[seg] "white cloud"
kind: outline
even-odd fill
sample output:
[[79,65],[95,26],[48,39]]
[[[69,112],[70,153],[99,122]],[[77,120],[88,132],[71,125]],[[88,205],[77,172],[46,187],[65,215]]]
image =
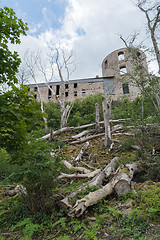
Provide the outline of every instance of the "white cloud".
[[[68,0],[68,5],[67,5],[64,18],[60,19],[61,23],[60,29],[54,30],[51,28],[41,33],[36,37],[27,36],[22,42],[24,47],[28,48],[30,47],[33,49],[38,47],[42,48],[48,44],[52,43],[56,44],[60,42],[71,49],[72,47],[77,53],[78,62],[76,71],[72,77],[73,78],[81,78],[94,77],[97,75],[101,75],[101,63],[108,54],[113,51],[124,46],[123,42],[119,39],[118,33],[122,34],[124,38],[138,30],[140,31],[141,37],[140,39],[145,39],[145,19],[142,13],[132,4],[130,0],[125,0],[121,1],[117,0]],[[48,21],[47,17],[47,9],[43,8],[43,17]],[[33,27],[32,32],[37,31]]]

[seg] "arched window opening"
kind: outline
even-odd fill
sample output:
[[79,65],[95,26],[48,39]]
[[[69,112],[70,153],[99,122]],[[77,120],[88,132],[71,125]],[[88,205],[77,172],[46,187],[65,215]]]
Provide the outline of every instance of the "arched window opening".
[[138,58],[142,57],[141,56],[141,54],[138,50],[136,53]]
[[106,59],[105,64],[105,69],[109,68],[108,67],[108,61]]
[[120,75],[125,75],[127,72],[127,70],[125,66],[121,67],[120,68]]
[[118,59],[119,61],[124,60],[124,52],[119,52],[118,55]]

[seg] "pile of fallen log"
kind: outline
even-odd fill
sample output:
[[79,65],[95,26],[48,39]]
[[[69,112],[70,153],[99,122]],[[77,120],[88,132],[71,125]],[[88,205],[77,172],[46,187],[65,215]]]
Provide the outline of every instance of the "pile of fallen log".
[[[66,179],[70,180],[82,178],[86,178],[90,180],[84,184],[75,191],[60,201],[60,206],[69,208],[69,216],[74,217],[78,217],[82,215],[88,207],[90,207],[114,192],[118,194],[118,195],[125,194],[131,190],[131,183],[134,174],[138,172],[140,168],[138,163],[135,162],[117,167],[119,164],[119,157],[114,157],[108,165],[103,169],[96,169],[92,171],[83,167],[73,167],[70,163],[65,160],[64,165],[69,169],[76,173],[70,174],[61,173],[58,178],[60,180]],[[72,206],[71,200],[77,196],[79,191],[82,191],[88,187],[93,187],[91,186],[96,186],[100,188],[95,191],[91,192],[87,195],[80,199],[77,199],[76,203]]]
[[[80,126],[76,127],[66,127],[55,131],[51,130],[51,132],[41,138],[44,140],[48,140],[47,139],[51,140],[62,133],[76,132],[77,130],[81,130],[86,129],[80,133],[73,136],[69,139],[62,140],[65,142],[72,145],[86,142],[93,139],[103,136],[105,136],[105,134],[104,121],[102,121],[98,123],[98,128],[96,127],[97,125],[97,123],[93,123]],[[111,134],[112,136],[121,135],[123,134],[129,136],[133,136],[134,134],[130,132],[132,129],[132,127],[127,128],[127,129],[129,132],[124,132],[123,124],[121,124],[127,120],[128,119],[120,119],[116,120],[111,120],[109,121],[111,126]],[[115,124],[117,125],[112,125]],[[92,128],[94,129],[89,129]]]

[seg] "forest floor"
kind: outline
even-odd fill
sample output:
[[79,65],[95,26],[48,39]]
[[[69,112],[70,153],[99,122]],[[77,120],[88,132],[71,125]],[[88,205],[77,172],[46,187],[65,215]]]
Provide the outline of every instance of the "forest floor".
[[[92,239],[123,240],[160,240],[160,176],[158,172],[160,164],[160,156],[158,150],[153,156],[152,151],[153,143],[151,148],[145,148],[145,152],[141,152],[131,148],[133,141],[132,137],[119,136],[115,138],[121,142],[121,148],[117,142],[110,152],[104,146],[103,139],[102,137],[89,141],[89,146],[78,165],[87,168],[87,165],[93,168],[99,168],[103,169],[114,157],[119,157],[120,159],[119,165],[137,161],[141,162],[143,169],[140,173],[136,174],[133,179],[134,191],[127,193],[127,195],[118,196],[114,193],[102,200],[98,203],[88,208],[83,215],[78,218],[72,218],[67,215],[68,210],[62,208],[57,205],[55,210],[46,226],[43,220],[41,224],[45,228],[40,228],[36,230],[36,224],[27,223],[22,224],[14,228],[11,228],[6,231],[3,229],[0,236],[0,240],[13,239],[41,239],[70,240]],[[67,195],[74,191],[86,181],[85,179],[76,179],[72,180],[64,179],[57,187],[56,191],[62,195]],[[73,158],[75,158],[84,144],[68,145],[67,143],[62,150],[66,160],[73,164]],[[56,138],[59,142],[70,138],[73,134],[69,133],[67,134],[62,134]],[[93,187],[85,190],[85,192],[80,191],[77,198],[81,198],[86,195],[91,191],[97,190]],[[2,191],[4,187],[1,186]]]

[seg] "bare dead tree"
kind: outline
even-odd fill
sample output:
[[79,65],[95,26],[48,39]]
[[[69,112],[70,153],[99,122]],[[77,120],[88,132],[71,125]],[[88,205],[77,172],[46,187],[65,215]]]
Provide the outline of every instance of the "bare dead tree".
[[[68,84],[71,75],[75,69],[75,62],[73,59],[75,55],[73,51],[66,51],[60,47],[49,47],[50,51],[49,52],[45,52],[45,57],[47,53],[48,58],[45,58],[45,63],[43,60],[44,56],[43,56],[41,51],[37,50],[33,52],[28,51],[25,55],[25,63],[29,72],[37,87],[37,92],[38,90],[39,97],[41,104],[41,110],[42,108],[43,102],[38,83],[37,72],[41,75],[41,79],[44,79],[44,81],[46,85],[51,92],[53,97],[57,100],[60,105],[61,117],[61,128],[66,127],[67,125],[68,118],[70,114],[73,104],[69,105],[66,106],[65,90],[65,84]],[[50,82],[54,80],[55,78],[57,81],[57,76],[60,81],[60,96],[57,96],[50,84]],[[72,71],[70,67],[70,65],[72,67]],[[44,113],[44,108],[43,111]]]
[[159,74],[160,72],[160,50],[158,44],[158,38],[156,32],[156,31],[160,25],[160,2],[151,3],[147,0],[138,0],[136,4],[139,9],[144,13],[147,20],[147,23],[148,29],[150,33],[151,39],[153,44],[154,50],[158,64],[159,70]]
[[103,106],[104,121],[105,131],[105,147],[106,147],[110,146],[111,142],[111,129],[110,125],[111,113],[111,96],[110,98],[108,90],[106,87],[104,90],[105,99],[103,103],[102,102]]
[[28,70],[26,65],[25,64],[21,64],[19,68],[19,70],[17,74],[18,83],[21,85],[22,83],[24,85],[29,83],[30,73]]
[[[132,73],[127,73],[127,76],[129,80],[132,84],[137,86],[140,89],[142,98],[143,99],[142,104],[144,100],[147,93],[148,96],[148,93],[152,101],[158,114],[160,114],[160,82],[158,77],[154,76],[151,74],[149,74],[144,64],[143,63],[145,57],[146,56],[142,54],[138,55],[139,49],[138,47],[133,47],[133,44],[137,37],[137,34],[133,34],[131,37],[130,41],[125,39],[124,39],[122,35],[120,35],[120,38],[124,43],[128,51],[131,56],[132,60],[132,65],[134,69],[134,74]],[[143,105],[142,107],[142,123],[143,121]],[[147,91],[147,89],[150,89],[150,91]]]
[[[24,57],[24,61],[26,65],[28,72],[32,78],[35,84],[36,84],[37,90],[39,97],[41,105],[41,109],[42,113],[46,112],[44,110],[44,106],[41,94],[38,83],[37,74],[36,76],[36,72],[37,60],[38,62],[40,52],[39,51],[33,52],[32,52],[28,50],[25,53]],[[45,130],[47,133],[47,120],[44,116],[43,114],[43,119],[45,123]]]
[[[73,51],[67,52],[63,49],[59,47],[57,48],[56,46],[55,51],[56,55],[55,56],[55,60],[61,85],[60,91],[61,91],[60,101],[61,115],[61,128],[66,127],[67,125],[67,121],[71,110],[71,106],[67,105],[66,107],[65,104],[65,84],[69,83],[69,80],[71,75],[75,70],[75,63],[73,59],[74,55],[74,53]],[[73,69],[71,71],[70,68],[71,64],[73,67]]]

